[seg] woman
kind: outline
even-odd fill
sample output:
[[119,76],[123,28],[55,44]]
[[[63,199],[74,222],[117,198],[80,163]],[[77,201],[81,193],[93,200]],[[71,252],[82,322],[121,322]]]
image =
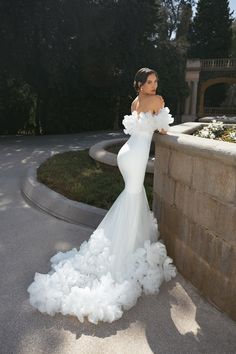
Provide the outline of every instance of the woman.
[[[164,101],[162,97],[158,95],[156,95],[156,91],[158,86],[158,77],[156,71],[146,68],[142,68],[136,73],[134,81],[134,87],[138,95],[134,100],[131,105],[131,112],[135,110],[135,111],[140,112],[146,112],[150,111],[153,113],[158,113],[160,109],[164,107]],[[160,133],[166,134],[166,131],[164,129],[160,129]]]
[[149,207],[143,183],[153,133],[156,129],[165,134],[173,120],[169,112],[168,108],[164,108],[164,102],[161,96],[156,96],[157,82],[157,73],[147,68],[141,68],[135,76],[134,85],[138,95],[131,105],[131,115],[125,116],[123,120],[124,130],[130,137],[120,150],[117,157],[118,167],[124,179],[125,187],[113,204],[88,241],[83,242],[79,250],[75,249],[64,253],[60,252],[51,258],[52,270],[47,274],[36,273],[34,281],[28,288],[30,295],[30,303],[40,311],[52,315],[59,312],[76,316],[82,323],[85,316],[91,322],[96,324],[100,321],[111,322],[120,318],[125,310],[130,309],[136,302],[142,291],[147,294],[157,293],[163,280],[167,281],[176,275],[176,268],[171,264],[172,260],[167,255],[165,245],[160,241],[156,241],[159,235],[156,221]]

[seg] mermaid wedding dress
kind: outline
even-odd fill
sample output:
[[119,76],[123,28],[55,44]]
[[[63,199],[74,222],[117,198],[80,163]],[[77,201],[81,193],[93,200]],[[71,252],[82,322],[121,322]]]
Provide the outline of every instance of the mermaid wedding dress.
[[78,250],[74,248],[66,253],[59,252],[51,258],[52,268],[48,274],[35,273],[34,281],[28,288],[31,305],[43,313],[53,315],[58,312],[73,315],[83,322],[86,316],[90,322],[97,324],[98,321],[111,322],[122,317],[123,310],[127,310],[134,306],[142,291],[146,294],[157,294],[163,280],[168,281],[176,275],[176,267],[172,264],[172,259],[167,256],[166,248],[162,241],[157,241],[159,235],[157,222],[149,208],[145,190],[143,184],[153,132],[162,128],[168,130],[174,118],[169,114],[169,110],[166,106],[157,115],[149,112],[134,113],[125,116],[122,122],[125,128],[124,132],[130,135],[129,139],[120,149],[117,158],[118,166],[125,183],[125,187],[111,207],[88,241],[84,241]]

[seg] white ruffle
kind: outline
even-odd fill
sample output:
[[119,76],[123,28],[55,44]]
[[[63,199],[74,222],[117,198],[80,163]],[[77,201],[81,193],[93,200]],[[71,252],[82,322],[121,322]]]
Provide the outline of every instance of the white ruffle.
[[110,271],[112,268],[112,263],[116,259],[110,255],[110,241],[103,236],[101,228],[93,233],[88,242],[86,241],[82,244],[79,251],[75,248],[65,253],[60,252],[51,258],[52,268],[49,274],[44,274],[36,273],[33,283],[29,286],[28,291],[30,294],[30,303],[40,311],[52,315],[60,311],[63,315],[72,315],[76,316],[80,322],[84,322],[84,317],[88,317],[89,321],[96,324],[100,321],[111,322],[120,318],[123,314],[123,310],[127,310],[136,304],[137,298],[141,295],[142,291],[146,294],[153,294],[159,292],[159,288],[163,280],[167,281],[176,275],[176,268],[171,264],[172,260],[167,255],[165,245],[161,242],[151,243],[149,240],[145,242],[143,248],[139,248],[131,255],[127,261],[126,271],[119,281],[115,280]]
[[168,131],[170,127],[169,128],[169,124],[173,123],[174,119],[170,113],[169,107],[165,107],[160,110],[158,114],[153,114],[150,112],[143,112],[137,113],[137,111],[133,111],[131,115],[125,115],[122,123],[125,127],[124,132],[131,135],[137,132],[145,132],[152,133],[156,130],[160,131],[162,129]]

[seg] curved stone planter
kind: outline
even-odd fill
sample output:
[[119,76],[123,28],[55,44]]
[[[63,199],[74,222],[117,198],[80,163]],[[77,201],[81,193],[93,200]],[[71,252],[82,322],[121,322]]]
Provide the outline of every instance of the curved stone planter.
[[189,122],[173,127],[168,136],[154,135],[156,155],[154,174],[154,187],[153,210],[158,220],[161,236],[164,240],[169,254],[173,259],[180,273],[197,287],[204,296],[219,309],[225,312],[236,321],[236,187],[236,144],[201,138],[188,135],[203,123]]
[[107,212],[107,210],[89,205],[87,204],[71,200],[56,192],[52,190],[43,184],[38,182],[37,180],[35,167],[31,167],[28,171],[27,174],[22,182],[21,189],[24,196],[34,205],[48,213],[58,218],[74,224],[84,225],[91,228],[96,228],[103,218]]
[[[89,150],[89,155],[94,159],[99,162],[113,166],[117,166],[117,155],[106,150],[109,146],[113,146],[113,145],[121,143],[125,143],[128,139],[129,138],[119,138],[117,139],[105,140],[98,143],[92,146]],[[147,164],[146,172],[151,173],[153,173],[154,169],[154,159],[149,158],[149,160]]]

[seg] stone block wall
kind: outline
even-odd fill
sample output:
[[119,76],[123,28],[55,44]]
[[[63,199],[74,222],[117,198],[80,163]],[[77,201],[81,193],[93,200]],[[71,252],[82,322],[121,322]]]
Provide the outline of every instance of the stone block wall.
[[153,211],[158,220],[161,237],[165,242],[169,256],[173,259],[178,271],[196,287],[212,303],[219,309],[225,312],[236,321],[236,144],[215,141],[185,134],[193,131],[199,123],[189,123],[173,127],[168,135],[154,134],[155,148],[154,182]]

